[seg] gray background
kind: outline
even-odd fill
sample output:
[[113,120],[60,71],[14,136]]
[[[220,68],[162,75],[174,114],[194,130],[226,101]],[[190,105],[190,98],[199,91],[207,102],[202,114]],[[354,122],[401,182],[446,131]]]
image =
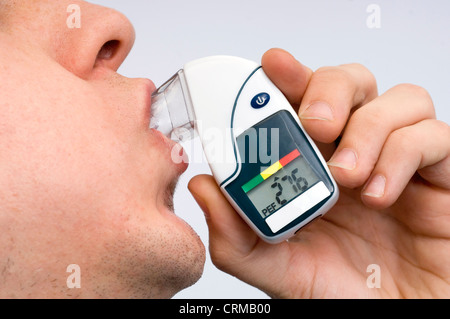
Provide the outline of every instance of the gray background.
[[[387,0],[383,1],[343,0],[296,1],[292,0],[223,0],[219,1],[195,0],[95,0],[91,2],[114,8],[124,13],[135,26],[137,37],[135,46],[119,73],[129,77],[149,77],[159,86],[188,61],[206,56],[219,54],[234,55],[258,61],[266,50],[273,47],[279,47],[289,51],[304,64],[313,69],[323,66],[357,62],[363,64],[373,72],[377,79],[380,94],[398,83],[414,83],[427,89],[433,98],[439,119],[450,123],[449,93],[450,55],[450,0]],[[174,298],[267,298],[265,294],[216,269],[208,257],[203,276],[197,284],[177,294]],[[208,165],[197,160],[182,177],[175,198],[175,212],[193,226],[208,247],[208,232],[202,213],[185,187],[190,178],[198,173],[210,173]],[[370,14],[366,10],[370,4],[377,4],[381,10],[381,28],[369,29],[366,22]]]

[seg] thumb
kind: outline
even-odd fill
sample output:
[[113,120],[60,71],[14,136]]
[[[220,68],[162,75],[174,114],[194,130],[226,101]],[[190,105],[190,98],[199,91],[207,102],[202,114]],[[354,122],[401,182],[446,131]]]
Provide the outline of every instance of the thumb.
[[257,236],[245,222],[244,222],[225,197],[216,183],[213,177],[208,175],[200,175],[193,178],[188,185],[189,190],[201,208],[204,212],[209,231],[211,256],[215,263],[222,264],[222,258],[229,262],[234,262],[242,259],[242,257],[248,255],[258,240]]

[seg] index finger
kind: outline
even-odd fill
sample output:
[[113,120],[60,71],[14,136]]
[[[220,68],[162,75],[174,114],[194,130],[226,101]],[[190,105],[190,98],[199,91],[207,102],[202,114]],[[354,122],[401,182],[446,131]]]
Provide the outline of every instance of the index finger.
[[359,64],[348,64],[335,67],[323,67],[314,72],[302,99],[299,114],[301,120],[304,127],[314,140],[326,143],[331,143],[337,139],[348,122],[351,112],[373,100],[378,94],[377,84],[374,76],[368,69]]

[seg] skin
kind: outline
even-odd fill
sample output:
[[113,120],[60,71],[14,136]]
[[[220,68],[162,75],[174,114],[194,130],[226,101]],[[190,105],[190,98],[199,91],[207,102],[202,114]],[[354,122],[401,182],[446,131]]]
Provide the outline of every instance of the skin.
[[[0,298],[17,298],[167,298],[197,281],[202,274],[205,256],[204,246],[191,228],[173,213],[173,194],[178,177],[187,168],[185,163],[173,164],[170,153],[174,144],[157,132],[148,129],[150,117],[150,96],[155,87],[149,79],[129,79],[118,74],[117,70],[132,47],[135,35],[130,22],[121,14],[113,10],[79,1],[30,0],[0,0],[0,100],[0,219]],[[80,29],[69,29],[66,25],[68,4],[79,4],[83,24]],[[79,264],[81,273],[81,289],[69,289],[67,266]]]
[[[259,288],[272,297],[279,298],[448,298],[450,293],[450,129],[448,125],[435,119],[435,112],[431,98],[423,88],[410,84],[400,84],[379,96],[374,76],[363,66],[356,64],[320,68],[314,72],[297,61],[288,53],[279,49],[271,49],[262,57],[262,65],[269,78],[281,89],[297,111],[305,129],[318,143],[339,186],[341,193],[338,203],[325,216],[306,227],[288,241],[275,245],[265,243],[243,222],[224,197],[211,176],[202,175],[192,179],[188,187],[204,211],[209,228],[211,257],[217,267]],[[380,288],[369,288],[373,269],[369,265],[379,265]]]

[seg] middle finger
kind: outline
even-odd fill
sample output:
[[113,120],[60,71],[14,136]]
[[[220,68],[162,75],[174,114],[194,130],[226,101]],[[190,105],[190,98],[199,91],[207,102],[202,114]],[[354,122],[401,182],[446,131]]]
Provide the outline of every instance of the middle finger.
[[404,84],[396,86],[358,110],[352,115],[347,125],[338,148],[328,164],[337,182],[346,187],[354,188],[362,185],[370,175],[381,153],[383,146],[391,133],[399,129],[416,123],[425,119],[435,119],[435,114],[432,100],[424,89],[413,85]]

